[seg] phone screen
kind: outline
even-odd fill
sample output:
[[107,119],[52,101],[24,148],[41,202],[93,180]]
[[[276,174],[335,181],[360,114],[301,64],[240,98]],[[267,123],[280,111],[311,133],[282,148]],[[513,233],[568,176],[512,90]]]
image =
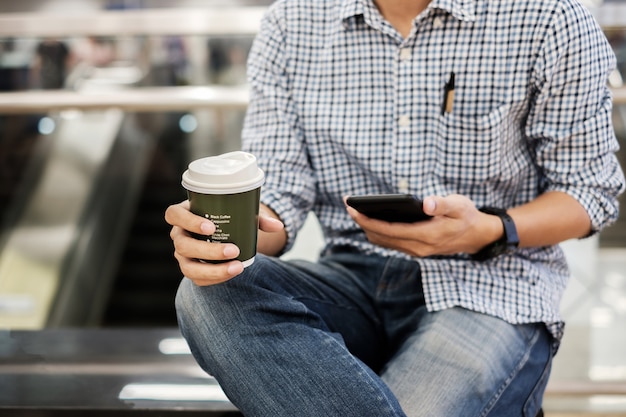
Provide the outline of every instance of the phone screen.
[[351,196],[347,198],[347,204],[368,217],[391,222],[413,223],[430,219],[432,216],[428,215],[423,212],[423,201],[409,194],[377,194],[371,195]]

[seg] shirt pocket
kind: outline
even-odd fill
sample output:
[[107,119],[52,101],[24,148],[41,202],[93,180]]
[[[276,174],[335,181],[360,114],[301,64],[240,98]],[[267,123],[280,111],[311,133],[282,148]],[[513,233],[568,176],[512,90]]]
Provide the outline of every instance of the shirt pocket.
[[501,160],[503,141],[510,139],[512,134],[511,124],[506,121],[507,112],[509,105],[505,104],[491,111],[487,114],[478,116],[462,116],[452,113],[444,113],[439,120],[439,129],[436,147],[437,153],[435,169],[435,174],[453,188],[456,184],[459,188],[456,192],[467,192],[468,187],[474,187],[482,183],[497,179],[502,175]]

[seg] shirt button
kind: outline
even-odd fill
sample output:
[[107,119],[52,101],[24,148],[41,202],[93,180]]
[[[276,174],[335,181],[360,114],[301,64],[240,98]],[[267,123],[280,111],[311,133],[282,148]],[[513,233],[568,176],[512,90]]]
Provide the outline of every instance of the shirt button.
[[436,17],[434,20],[433,26],[436,28],[440,28],[443,27],[443,22],[441,18],[440,17]]
[[397,184],[398,190],[401,193],[408,193],[409,187],[409,182],[407,179],[403,178],[404,179],[399,179]]
[[400,58],[402,61],[406,61],[410,59],[411,55],[411,50],[408,48],[402,48],[400,51]]
[[407,115],[401,115],[398,120],[399,125],[402,127],[407,127],[410,125],[411,121],[409,116]]

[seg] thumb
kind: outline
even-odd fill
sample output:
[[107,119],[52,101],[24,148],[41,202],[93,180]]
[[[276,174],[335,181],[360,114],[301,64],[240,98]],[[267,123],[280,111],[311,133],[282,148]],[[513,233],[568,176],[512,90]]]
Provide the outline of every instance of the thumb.
[[443,199],[439,197],[435,196],[428,196],[423,201],[423,210],[427,215],[435,216],[444,214],[443,209],[442,211],[442,206],[444,206]]
[[425,213],[434,216],[444,216],[456,218],[463,217],[470,209],[475,210],[475,207],[471,200],[461,195],[453,194],[445,197],[439,196],[430,196],[425,198],[423,202],[423,209]]
[[259,218],[259,229],[266,232],[277,232],[284,229],[284,224],[278,219],[274,217],[260,213]]

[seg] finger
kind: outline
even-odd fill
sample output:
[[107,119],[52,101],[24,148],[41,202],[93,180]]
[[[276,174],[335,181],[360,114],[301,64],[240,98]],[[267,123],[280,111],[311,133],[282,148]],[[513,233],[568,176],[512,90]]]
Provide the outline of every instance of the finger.
[[429,197],[426,197],[423,201],[423,209],[424,213],[429,214],[427,215],[435,216],[437,212],[437,198],[433,196]]
[[209,242],[203,239],[197,239],[189,235],[184,229],[174,226],[170,234],[174,243],[175,253],[183,257],[194,259],[202,259],[216,261],[222,261],[234,259],[239,255],[240,251],[238,247],[231,243],[217,243]]
[[387,235],[390,234],[392,235],[403,234],[407,226],[407,223],[393,222],[372,218],[349,206],[346,206],[349,214],[358,225],[365,230]]
[[423,201],[423,209],[426,214],[433,216],[443,216],[448,214],[449,206],[447,202],[445,197],[437,196],[428,196]]
[[367,225],[374,225],[378,224],[378,227],[382,227],[390,223],[385,221],[371,218],[362,213],[350,206],[346,206],[347,212],[358,224],[362,226]]
[[178,226],[188,231],[200,234],[209,235],[213,234],[215,231],[215,225],[210,221],[200,216],[193,214],[189,209],[189,201],[183,201],[183,202],[169,206],[166,210],[165,215],[165,219],[167,223],[173,226]]
[[430,250],[432,245],[413,239],[405,238],[370,232],[365,233],[369,241],[374,244],[379,246],[397,250],[413,256],[427,256],[431,254]]
[[179,267],[184,276],[192,280],[196,285],[203,286],[213,285],[221,283],[233,278],[243,272],[243,264],[239,261],[234,261],[218,264],[214,264],[206,263],[180,256],[176,254],[175,255],[179,263]]
[[473,203],[467,198],[460,195],[453,194],[445,197],[437,196],[430,196],[425,198],[423,204],[424,211],[431,216],[443,216],[455,218],[462,217],[469,209],[473,209],[474,207]]

